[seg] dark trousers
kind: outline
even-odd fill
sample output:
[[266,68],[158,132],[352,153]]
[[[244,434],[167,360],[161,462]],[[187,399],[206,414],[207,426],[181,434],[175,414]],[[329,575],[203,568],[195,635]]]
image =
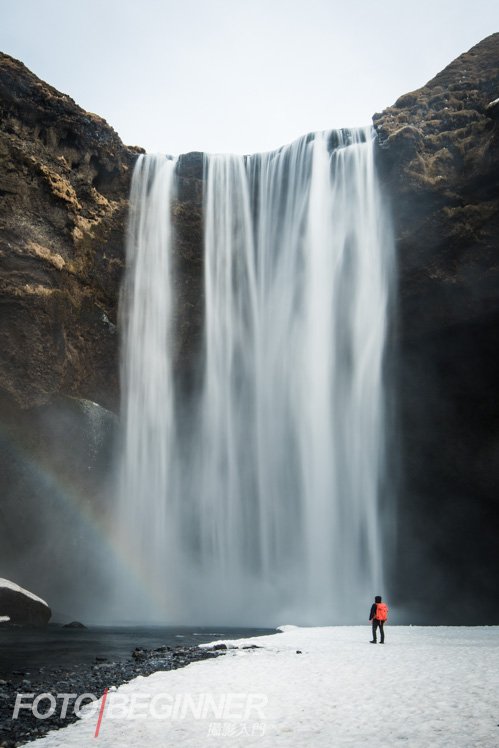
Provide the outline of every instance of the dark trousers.
[[376,620],[378,619],[373,619],[372,624],[372,637],[375,642],[377,639],[377,629],[379,626],[380,632],[380,642],[384,644],[384,621]]

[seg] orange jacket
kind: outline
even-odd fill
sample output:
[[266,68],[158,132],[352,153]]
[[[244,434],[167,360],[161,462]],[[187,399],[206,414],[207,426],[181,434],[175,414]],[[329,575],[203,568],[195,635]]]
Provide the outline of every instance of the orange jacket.
[[388,617],[388,607],[386,603],[380,602],[382,603],[376,603],[376,613],[374,617],[377,620],[382,621],[386,621]]

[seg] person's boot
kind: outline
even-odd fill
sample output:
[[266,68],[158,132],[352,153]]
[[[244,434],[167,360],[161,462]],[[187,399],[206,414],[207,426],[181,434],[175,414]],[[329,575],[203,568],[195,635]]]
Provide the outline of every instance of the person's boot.
[[370,639],[370,643],[377,643],[377,640],[375,639],[371,640]]

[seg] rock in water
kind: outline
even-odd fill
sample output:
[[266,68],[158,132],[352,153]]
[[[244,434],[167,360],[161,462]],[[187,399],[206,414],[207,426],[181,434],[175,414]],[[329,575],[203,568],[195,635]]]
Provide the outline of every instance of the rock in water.
[[47,624],[51,616],[51,610],[45,601],[14,583],[6,579],[0,578],[0,620],[7,618],[10,624],[25,625],[42,626]]

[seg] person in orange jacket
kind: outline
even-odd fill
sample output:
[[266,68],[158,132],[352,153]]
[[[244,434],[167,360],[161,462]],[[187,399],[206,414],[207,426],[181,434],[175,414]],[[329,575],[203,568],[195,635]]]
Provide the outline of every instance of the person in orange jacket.
[[377,643],[377,630],[379,627],[380,633],[380,643],[384,645],[384,624],[388,616],[388,608],[387,604],[382,602],[382,596],[375,596],[375,601],[371,607],[369,620],[372,622],[372,639],[369,643]]

